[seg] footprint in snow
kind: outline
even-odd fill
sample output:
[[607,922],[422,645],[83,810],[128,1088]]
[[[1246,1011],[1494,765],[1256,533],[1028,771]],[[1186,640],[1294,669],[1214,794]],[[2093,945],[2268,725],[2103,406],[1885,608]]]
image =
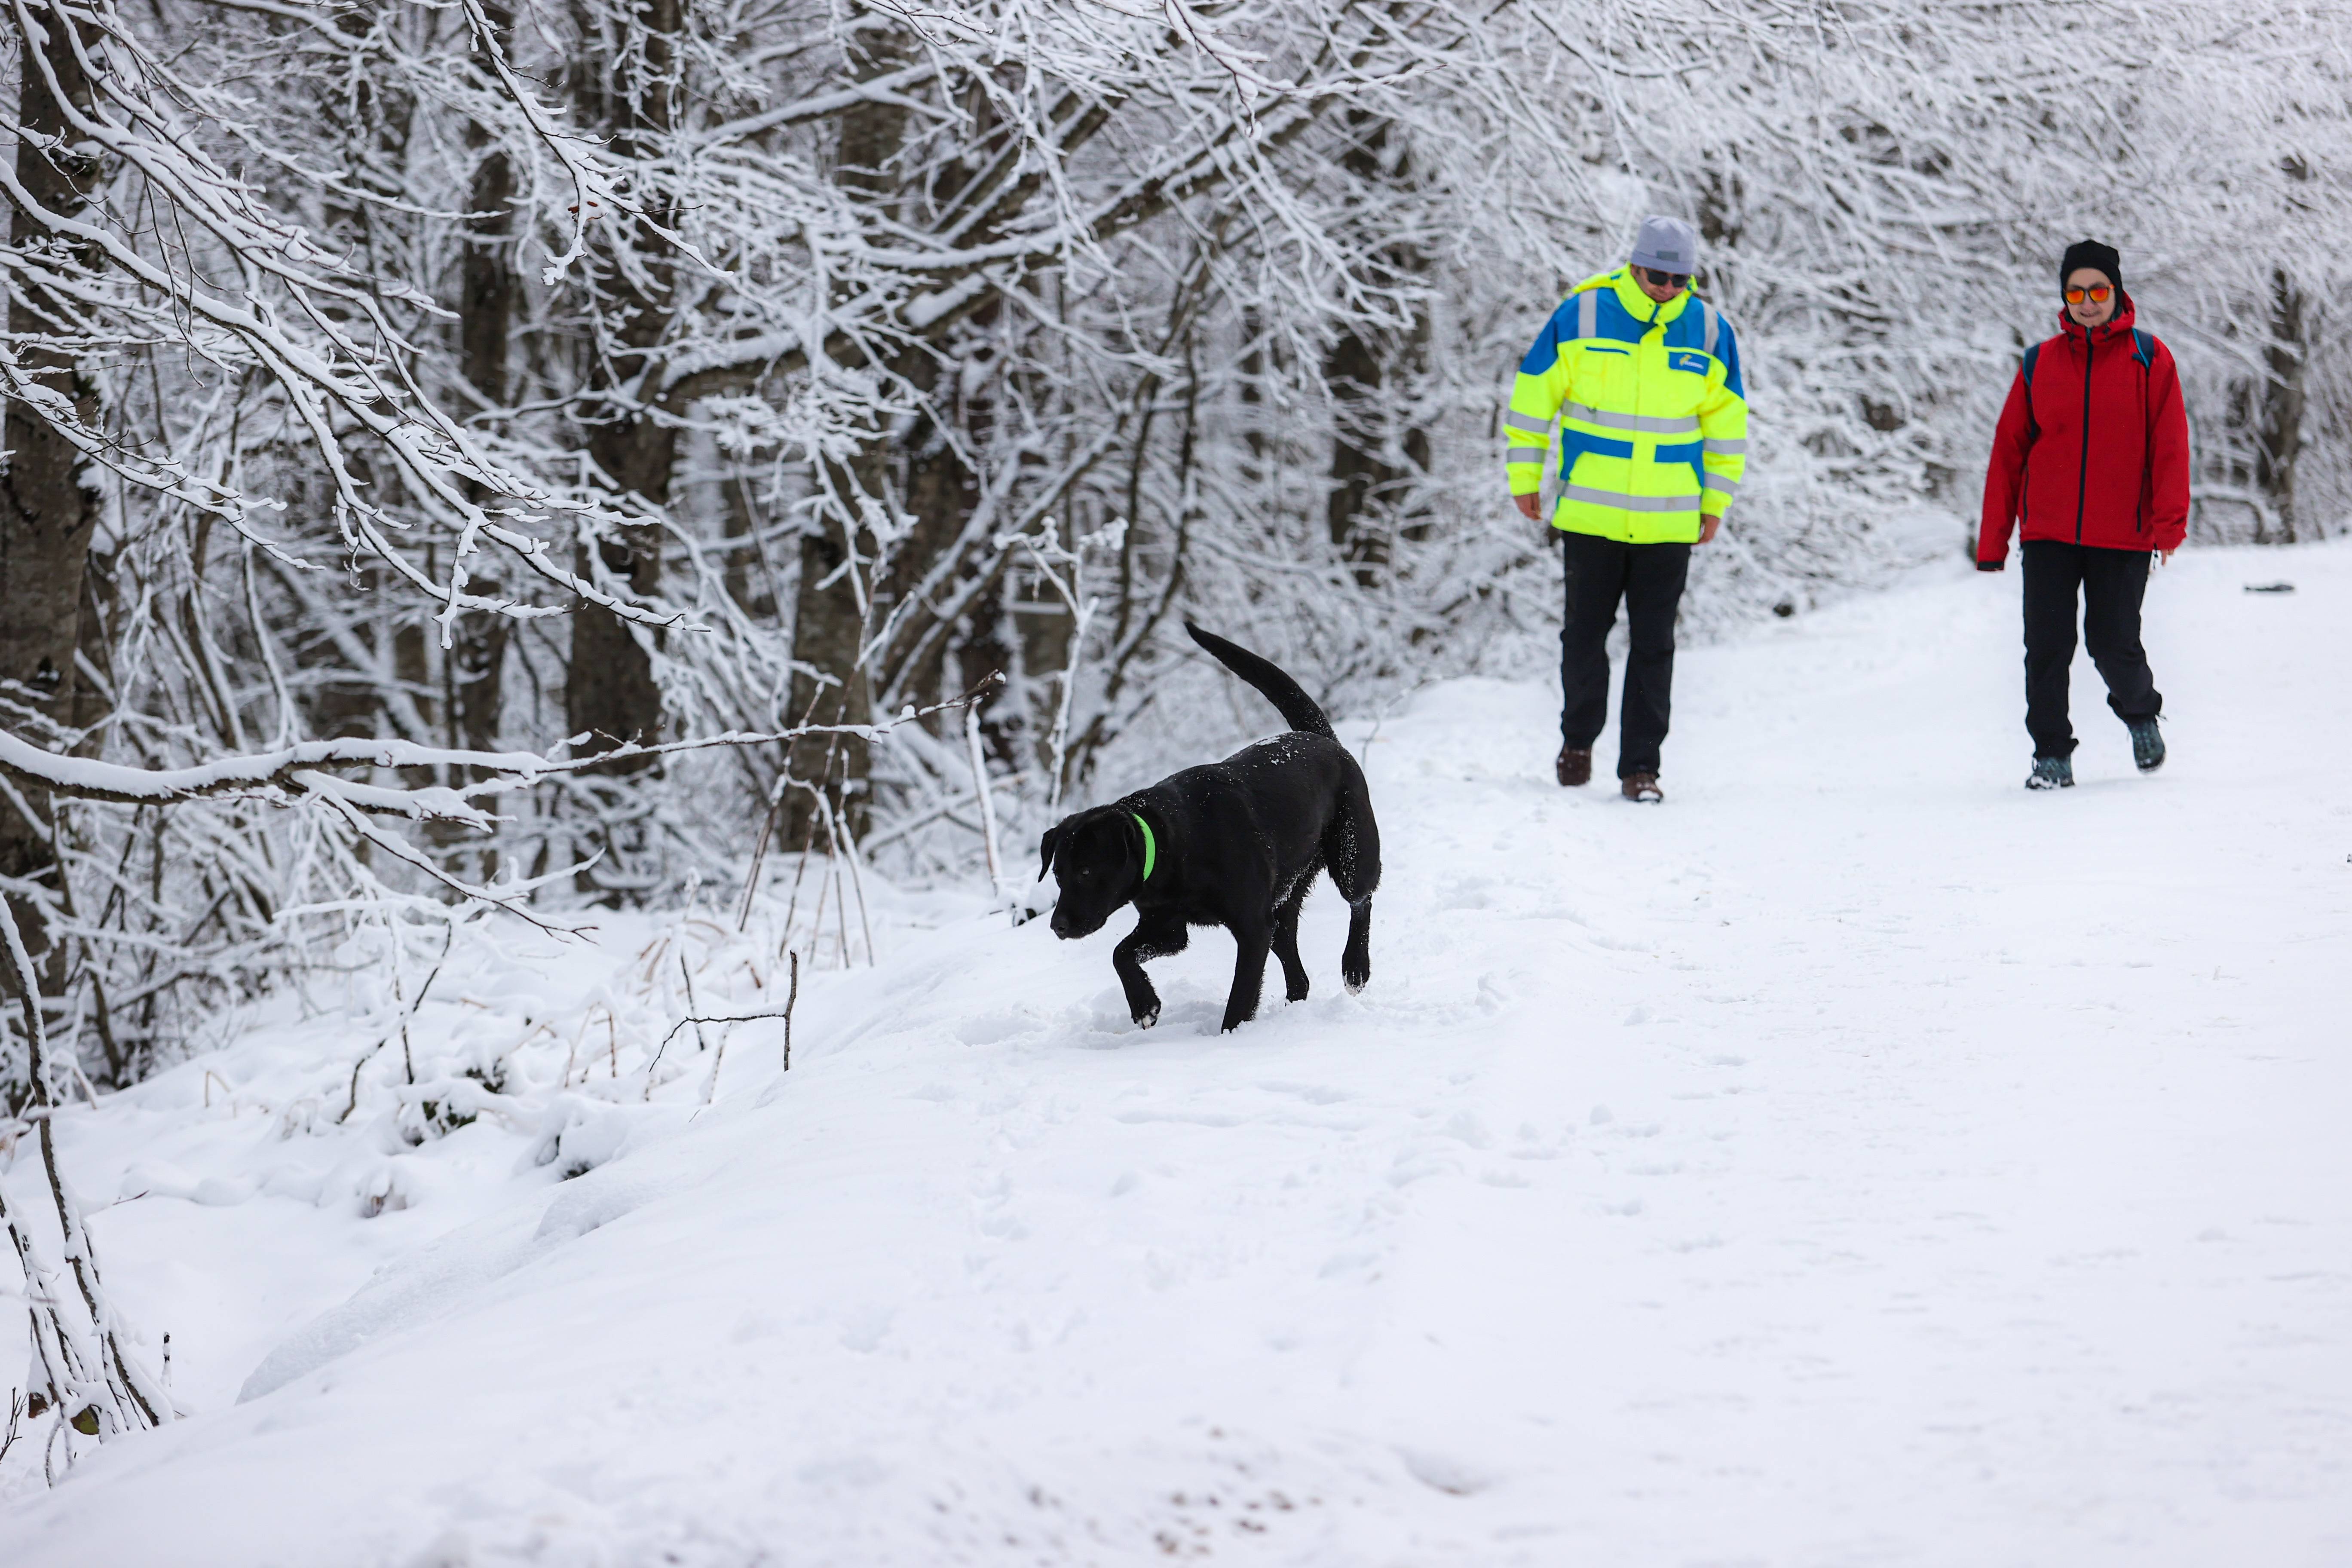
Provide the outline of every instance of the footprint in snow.
[[969,1047],[990,1045],[1037,1032],[1045,1026],[1045,1020],[1021,1008],[1013,1008],[982,1015],[963,1021],[954,1027],[955,1037]]
[[1454,1455],[1418,1448],[1400,1448],[1399,1456],[1407,1472],[1414,1479],[1440,1492],[1457,1497],[1469,1497],[1494,1486],[1501,1477],[1488,1466]]

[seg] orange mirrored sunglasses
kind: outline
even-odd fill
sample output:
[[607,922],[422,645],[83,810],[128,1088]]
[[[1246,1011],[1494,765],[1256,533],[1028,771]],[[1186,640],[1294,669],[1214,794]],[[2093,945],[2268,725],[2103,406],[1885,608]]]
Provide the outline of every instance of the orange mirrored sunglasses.
[[2094,302],[2105,303],[2114,291],[2110,286],[2102,284],[2088,288],[2068,287],[2063,291],[2064,300],[2071,304],[2079,304],[2087,299]]

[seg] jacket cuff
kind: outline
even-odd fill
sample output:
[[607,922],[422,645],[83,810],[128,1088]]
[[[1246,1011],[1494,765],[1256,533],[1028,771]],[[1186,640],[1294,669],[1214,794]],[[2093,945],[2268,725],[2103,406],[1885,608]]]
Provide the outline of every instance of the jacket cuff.
[[2005,569],[2005,558],[1990,561],[1979,559],[1976,563],[1976,569],[1980,572],[1999,572]]

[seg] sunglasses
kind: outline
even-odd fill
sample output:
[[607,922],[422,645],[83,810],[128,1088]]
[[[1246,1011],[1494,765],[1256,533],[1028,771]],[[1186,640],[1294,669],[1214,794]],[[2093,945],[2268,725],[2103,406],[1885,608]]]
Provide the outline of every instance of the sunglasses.
[[1637,268],[1646,279],[1654,285],[1679,289],[1686,287],[1690,280],[1690,274],[1670,274],[1645,268]]
[[2068,287],[2063,291],[2064,300],[2071,304],[2081,304],[2086,298],[2093,302],[2105,303],[2115,291],[2109,285],[2096,285],[2087,289],[2080,287]]

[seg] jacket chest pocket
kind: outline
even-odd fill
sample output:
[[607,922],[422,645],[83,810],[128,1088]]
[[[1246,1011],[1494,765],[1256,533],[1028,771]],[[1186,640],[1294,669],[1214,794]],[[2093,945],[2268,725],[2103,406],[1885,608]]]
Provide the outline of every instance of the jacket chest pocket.
[[1632,345],[1586,343],[1582,347],[1572,395],[1577,402],[1601,408],[1631,408],[1640,382],[1636,351]]
[[[1622,489],[1626,479],[1622,464],[1635,455],[1633,446],[1618,428],[1623,413],[1636,407],[1640,384],[1639,348],[1634,344],[1586,342],[1580,346],[1570,402],[1560,434],[1559,470],[1564,480],[1608,489]],[[1615,465],[1588,466],[1580,476],[1578,471],[1580,460],[1588,458],[1617,460]],[[1607,434],[1578,426],[1600,425]]]

